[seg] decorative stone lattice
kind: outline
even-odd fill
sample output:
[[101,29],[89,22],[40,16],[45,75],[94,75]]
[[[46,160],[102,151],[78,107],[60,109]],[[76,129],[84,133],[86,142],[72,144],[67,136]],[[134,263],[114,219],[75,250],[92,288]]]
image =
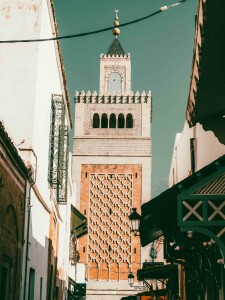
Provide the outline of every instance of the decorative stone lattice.
[[128,217],[132,203],[133,183],[132,174],[98,174],[90,174],[90,184],[89,197],[90,201],[89,208],[89,244],[88,259],[89,263],[93,263],[100,264],[105,263],[109,269],[111,264],[125,264],[130,265],[131,261],[131,230]]

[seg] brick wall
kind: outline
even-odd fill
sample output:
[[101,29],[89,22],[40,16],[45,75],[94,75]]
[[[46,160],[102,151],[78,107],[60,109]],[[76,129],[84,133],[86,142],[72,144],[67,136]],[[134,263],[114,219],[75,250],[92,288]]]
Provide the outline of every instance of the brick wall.
[[24,230],[25,204],[25,187],[26,183],[25,176],[16,162],[10,149],[5,145],[4,141],[0,139],[0,176],[1,180],[0,191],[0,282],[4,281],[7,272],[8,280],[8,287],[0,286],[0,299],[5,294],[7,288],[7,300],[15,299],[19,299],[19,294],[20,276],[22,272],[22,254]]
[[80,211],[88,218],[89,234],[79,240],[79,251],[82,262],[88,264],[88,280],[126,280],[131,266],[133,273],[140,267],[140,260],[141,256],[140,249],[140,239],[132,235],[130,229],[130,222],[127,217],[131,212],[132,207],[140,208],[141,199],[142,175],[142,168],[140,164],[95,164],[91,165],[82,165],[81,178]]

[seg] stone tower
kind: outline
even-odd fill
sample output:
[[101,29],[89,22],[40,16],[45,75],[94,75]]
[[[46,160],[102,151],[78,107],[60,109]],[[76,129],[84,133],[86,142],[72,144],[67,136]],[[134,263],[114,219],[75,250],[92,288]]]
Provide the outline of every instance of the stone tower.
[[[76,188],[78,205],[80,210],[88,218],[88,235],[82,238],[79,243],[80,260],[87,264],[87,299],[106,300],[118,299],[135,291],[128,286],[128,276],[130,269],[134,273],[141,267],[141,263],[145,258],[141,250],[139,237],[135,237],[131,232],[130,223],[128,219],[132,207],[136,207],[140,213],[140,205],[150,199],[151,167],[151,137],[150,133],[151,121],[151,92],[133,93],[131,89],[131,55],[125,53],[117,37],[120,29],[116,28],[113,30],[115,37],[106,53],[100,55],[100,87],[99,92],[76,92],[75,103],[75,127],[73,157],[73,178]],[[115,27],[118,22],[116,15]]]

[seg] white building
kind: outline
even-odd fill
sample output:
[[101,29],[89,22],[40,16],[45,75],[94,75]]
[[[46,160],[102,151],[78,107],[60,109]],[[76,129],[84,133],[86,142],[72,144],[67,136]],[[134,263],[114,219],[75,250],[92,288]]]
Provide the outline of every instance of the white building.
[[190,129],[188,125],[189,124],[185,123],[182,133],[177,133],[174,146],[169,178],[169,185],[170,187],[178,182],[182,180],[201,169],[205,166],[211,163],[215,160],[221,156],[225,154],[225,145],[221,143],[212,131],[205,131],[200,123]]
[[[58,41],[48,41],[46,42],[34,42],[4,43],[0,45],[0,71],[1,103],[0,117],[3,121],[7,130],[12,137],[27,165],[33,174],[33,179],[28,183],[27,192],[26,222],[25,226],[23,268],[20,291],[21,299],[61,299],[65,299],[67,293],[69,262],[70,218],[72,197],[68,186],[68,133],[72,126],[70,112],[69,98],[64,70]],[[1,40],[23,40],[56,37],[57,29],[52,0],[7,0],[0,3],[0,32]]]

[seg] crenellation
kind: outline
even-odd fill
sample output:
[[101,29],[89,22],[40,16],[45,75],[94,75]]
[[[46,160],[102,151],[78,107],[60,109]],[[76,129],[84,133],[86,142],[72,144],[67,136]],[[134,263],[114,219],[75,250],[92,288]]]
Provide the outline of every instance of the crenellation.
[[104,94],[106,95],[98,94],[95,90],[92,94],[89,90],[85,95],[84,90],[80,93],[76,91],[75,96],[75,103],[91,103],[96,104],[100,103],[117,104],[125,104],[123,103],[130,104],[134,104],[147,103],[151,101],[151,96],[150,92],[146,93],[144,90],[141,94],[138,90],[135,94],[134,94],[133,90],[129,95],[115,95],[117,94],[110,95]]
[[130,53],[124,54],[119,54],[115,55],[107,54],[102,53],[101,55],[100,53],[100,59],[108,59],[119,58],[126,59],[130,59],[131,57]]

